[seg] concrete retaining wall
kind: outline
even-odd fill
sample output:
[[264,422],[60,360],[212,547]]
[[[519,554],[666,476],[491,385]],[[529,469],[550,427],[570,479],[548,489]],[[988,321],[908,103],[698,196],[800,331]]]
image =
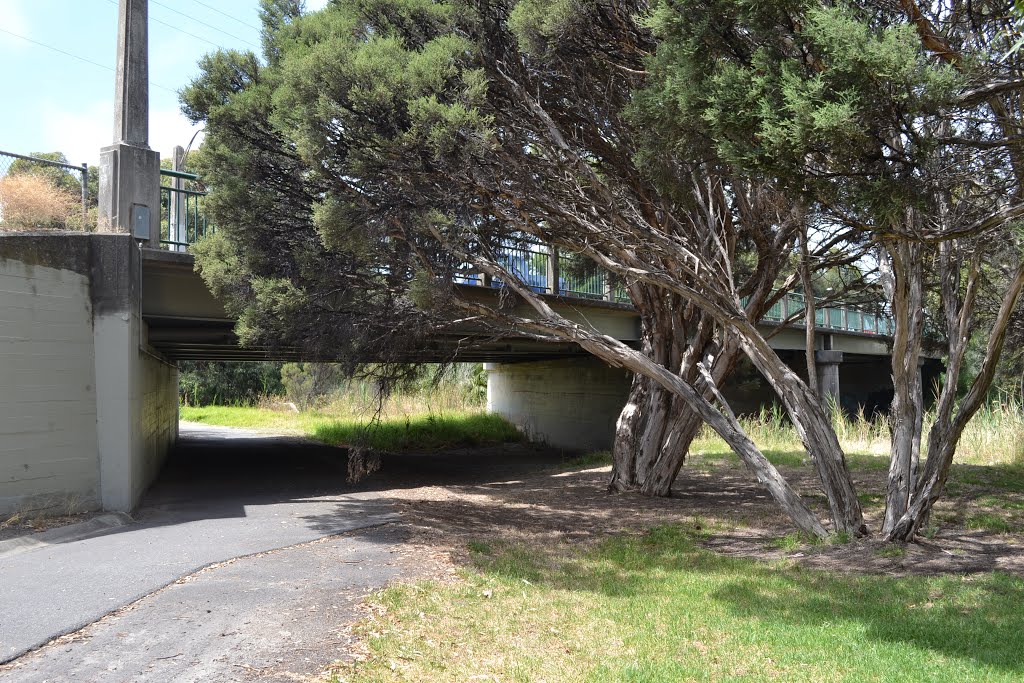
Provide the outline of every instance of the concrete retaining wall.
[[138,472],[134,484],[133,498],[136,503],[145,489],[157,476],[171,447],[177,439],[179,418],[178,370],[176,366],[166,362],[157,355],[147,352],[141,358],[142,371],[139,376],[141,383],[140,391],[142,399],[140,425],[141,446],[138,450],[136,467]]
[[92,309],[88,276],[74,271],[0,257],[0,512],[21,508],[75,507],[94,508],[99,505],[99,473],[96,437],[96,403],[93,346]]
[[145,343],[145,324],[139,315],[141,259],[133,239],[127,235],[47,234],[0,236],[0,513],[21,509],[60,508],[131,510],[156,475],[177,433],[177,368],[165,362]]

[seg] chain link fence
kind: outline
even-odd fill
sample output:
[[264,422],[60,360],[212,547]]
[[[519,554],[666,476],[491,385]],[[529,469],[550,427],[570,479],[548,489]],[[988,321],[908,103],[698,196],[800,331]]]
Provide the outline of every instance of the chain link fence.
[[0,150],[0,233],[50,231],[92,231],[96,227],[98,174],[86,164],[79,166],[69,164],[62,154],[48,154],[44,156],[28,156]]

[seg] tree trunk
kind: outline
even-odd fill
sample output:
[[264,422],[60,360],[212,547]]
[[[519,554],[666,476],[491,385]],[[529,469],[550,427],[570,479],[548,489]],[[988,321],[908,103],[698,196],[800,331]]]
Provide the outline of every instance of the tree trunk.
[[890,465],[888,474],[885,514],[882,531],[884,535],[890,534],[896,523],[906,512],[911,502],[911,493],[920,456],[921,434],[923,422],[923,399],[919,364],[923,330],[923,263],[920,245],[902,242],[888,246],[893,265],[892,305],[895,327],[891,360],[894,397],[890,411],[891,439]]
[[[629,398],[618,419],[613,456],[613,469],[609,491],[637,490],[651,497],[671,496],[671,488],[687,457],[690,446],[704,422],[687,404],[671,392],[649,379],[634,378]],[[713,321],[696,309],[687,310],[678,297],[652,296],[648,290],[632,291],[634,297],[643,297],[642,309],[653,313],[644,317],[644,354],[690,383],[697,381],[696,363],[710,354],[716,357],[713,364],[715,380],[721,383],[734,368],[740,354],[735,343],[722,350],[714,338]]]
[[611,479],[609,483],[609,491],[620,492],[636,489],[639,485],[636,474],[636,454],[640,437],[643,429],[643,417],[642,406],[646,399],[649,378],[636,373],[633,378],[628,399],[617,421],[615,438],[613,446],[613,459]]
[[[642,354],[612,339],[588,333],[577,328],[564,333],[593,355],[616,367],[623,367],[651,378],[661,386],[678,396],[704,421],[722,437],[798,527],[804,531],[823,538],[828,534],[817,518],[742,429],[735,417],[724,404],[718,410],[688,383]],[[542,323],[534,323],[538,328],[542,327],[554,332],[562,326],[552,318]]]
[[[1002,352],[1009,322],[1024,289],[1024,263],[1018,265],[1003,296],[999,311],[989,331],[985,355],[980,371],[959,406],[955,409],[955,388],[960,367],[966,347],[967,331],[974,306],[978,264],[976,260],[971,269],[966,294],[959,305],[954,305],[950,290],[955,278],[946,278],[944,296],[946,307],[946,320],[950,337],[950,366],[936,412],[936,418],[928,436],[928,455],[922,475],[916,481],[911,502],[906,511],[885,534],[886,540],[911,541],[926,521],[935,503],[943,493],[959,440],[967,424],[984,402]],[[951,269],[961,267],[956,259],[949,259],[942,267]]]
[[763,338],[754,331],[741,336],[741,341],[748,356],[776,392],[786,409],[816,467],[823,490],[827,497],[835,530],[855,536],[867,535],[862,511],[842,449],[830,419],[820,402],[807,386],[778,356]]
[[703,420],[693,411],[684,406],[675,419],[665,439],[662,454],[641,486],[641,491],[644,495],[661,497],[671,495],[671,489],[688,454],[691,445],[703,425]]
[[[645,354],[609,336],[599,334],[567,319],[555,312],[553,308],[520,280],[494,261],[485,260],[480,254],[457,248],[449,242],[445,245],[462,259],[507,282],[511,289],[524,298],[537,313],[536,318],[527,318],[498,311],[485,305],[461,299],[454,300],[460,308],[496,320],[574,342],[583,349],[613,367],[620,367],[645,376],[676,396],[722,437],[800,530],[825,538],[828,533],[816,516],[747,435],[728,406],[718,393],[713,380],[705,383],[705,391],[713,392],[719,404],[719,409],[692,385]],[[432,233],[444,244],[443,236],[435,229]],[[693,366],[699,366],[703,359],[697,359]]]
[[816,324],[815,299],[810,262],[810,248],[808,242],[808,229],[804,223],[800,243],[801,259],[800,257],[799,271],[804,300],[805,352],[805,362],[809,388],[814,394],[818,394],[817,387],[817,369],[815,356],[816,338],[815,340]]

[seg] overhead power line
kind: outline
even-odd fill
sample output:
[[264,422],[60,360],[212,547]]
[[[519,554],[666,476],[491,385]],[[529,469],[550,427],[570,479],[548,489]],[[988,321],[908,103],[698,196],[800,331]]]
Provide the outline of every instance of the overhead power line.
[[[174,25],[152,16],[148,16],[150,21],[163,25],[172,30],[208,44],[219,49],[224,49],[220,45],[203,37],[184,30]],[[116,7],[120,4],[115,0],[108,0],[106,1]]]
[[[172,30],[200,41],[219,49],[226,49],[222,45],[194,33],[185,30],[173,24],[150,15],[148,20],[162,25]],[[261,49],[252,43],[243,39],[228,33],[219,28],[193,18],[189,17],[189,21],[207,26],[226,36],[239,40],[256,49]],[[185,16],[173,8],[158,2],[151,0],[154,3],[175,12],[182,16]],[[107,2],[115,6],[119,6],[118,0],[107,0]]]
[[[14,37],[27,42],[88,64],[116,73],[116,70],[112,67],[64,50],[60,48],[47,44],[2,28],[0,28],[0,32]],[[177,90],[150,81],[149,85],[177,95]]]
[[[182,16],[187,16],[189,22],[194,22],[212,29],[226,36],[242,42],[256,49],[261,48],[248,40],[232,34],[225,31],[221,28],[205,22],[192,16],[182,14],[178,9],[171,7],[156,0],[150,0],[151,3],[170,10]],[[178,30],[182,30],[155,18],[153,20],[172,27]],[[192,34],[187,34],[196,37]]]
[[240,24],[258,31],[262,31],[262,28],[249,23],[219,9],[200,0],[192,0],[197,4],[233,20]]

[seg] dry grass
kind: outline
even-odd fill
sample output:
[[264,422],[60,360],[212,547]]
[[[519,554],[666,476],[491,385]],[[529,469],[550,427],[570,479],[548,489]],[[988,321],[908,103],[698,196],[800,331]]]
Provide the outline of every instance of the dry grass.
[[[1011,466],[1024,464],[1024,404],[1011,400],[990,404],[979,411],[968,424],[958,445],[955,462],[974,465],[998,465]],[[795,429],[781,409],[777,409],[763,410],[757,415],[740,417],[744,429],[773,462],[793,464],[807,457]],[[832,422],[844,451],[863,459],[879,458],[887,461],[890,449],[890,430],[888,422],[883,419],[867,420],[863,413],[850,417],[839,411],[833,411]],[[694,445],[695,452],[712,453],[728,453],[728,447],[711,429],[705,426]],[[925,416],[924,435],[925,444],[933,419],[930,414]]]
[[[324,399],[305,412],[312,415],[349,421],[356,420],[369,420],[379,413],[381,419],[402,419],[430,415],[464,414],[482,411],[481,403],[472,399],[463,387],[451,382],[443,382],[436,386],[429,386],[419,390],[393,393],[381,399],[371,383],[354,381],[348,384],[344,390]],[[262,409],[292,411],[291,405],[276,397],[267,397],[257,405]]]
[[55,186],[45,177],[29,174],[7,175],[0,179],[0,232],[23,232],[41,230],[78,230],[82,229],[81,198]]

